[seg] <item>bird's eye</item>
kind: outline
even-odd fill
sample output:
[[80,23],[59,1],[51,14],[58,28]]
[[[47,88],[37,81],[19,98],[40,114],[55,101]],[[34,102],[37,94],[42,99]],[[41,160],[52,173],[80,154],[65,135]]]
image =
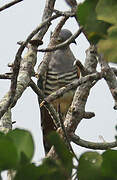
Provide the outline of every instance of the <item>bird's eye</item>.
[[61,38],[58,37],[57,40],[59,42],[61,42]]

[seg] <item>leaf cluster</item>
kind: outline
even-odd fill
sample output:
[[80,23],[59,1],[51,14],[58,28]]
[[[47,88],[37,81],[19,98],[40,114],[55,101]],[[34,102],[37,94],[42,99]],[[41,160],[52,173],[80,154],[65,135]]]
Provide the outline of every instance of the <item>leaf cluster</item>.
[[53,133],[49,136],[49,140],[51,144],[55,146],[56,152],[58,157],[56,161],[50,158],[45,158],[41,164],[37,166],[37,165],[31,162],[34,152],[34,144],[32,136],[29,131],[19,129],[15,129],[15,130],[9,132],[8,134],[0,133],[0,172],[11,169],[15,171],[16,173],[14,180],[27,180],[25,179],[32,180],[41,180],[60,179],[64,180],[68,179],[71,175],[73,167],[73,161],[72,163],[73,156],[59,136],[58,134],[54,133]]
[[80,180],[111,180],[116,180],[117,178],[117,151],[115,150],[106,150],[101,156],[99,153],[95,152],[87,152],[81,155],[80,159],[79,160],[78,172],[78,176]]
[[[35,165],[32,161],[31,163],[34,152],[34,143],[31,135],[29,131],[19,129],[15,129],[7,134],[0,133],[0,171],[12,169],[16,171],[16,176],[15,174],[14,180],[27,180],[25,179],[32,180],[42,180],[40,179],[47,180],[61,180],[59,179],[66,180],[72,177],[72,176],[78,177],[81,180],[107,180],[111,179],[112,180],[116,180],[117,178],[117,151],[115,150],[109,150],[105,151],[101,156],[98,152],[86,152],[80,156],[77,167],[76,165],[75,167],[74,164],[73,158],[75,158],[73,154],[68,149],[63,141],[60,137],[56,132],[52,132],[49,136],[49,140],[52,146],[53,144],[57,155],[57,159],[46,158],[39,164],[41,165]],[[73,175],[72,174],[74,168],[76,173]]]
[[83,3],[78,5],[77,14],[77,19],[79,23],[79,24],[84,26],[84,32],[86,36],[90,43],[97,44],[100,53],[104,53],[104,56],[106,60],[116,63],[117,61],[117,17],[117,1],[115,0],[92,0],[94,1],[89,0],[85,0]]

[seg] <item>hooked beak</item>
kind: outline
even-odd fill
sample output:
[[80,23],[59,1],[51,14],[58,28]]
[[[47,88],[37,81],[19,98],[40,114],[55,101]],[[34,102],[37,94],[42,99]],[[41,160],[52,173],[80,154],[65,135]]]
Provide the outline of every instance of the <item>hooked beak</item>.
[[77,45],[76,39],[75,41],[74,39],[72,43],[75,43],[73,44]]

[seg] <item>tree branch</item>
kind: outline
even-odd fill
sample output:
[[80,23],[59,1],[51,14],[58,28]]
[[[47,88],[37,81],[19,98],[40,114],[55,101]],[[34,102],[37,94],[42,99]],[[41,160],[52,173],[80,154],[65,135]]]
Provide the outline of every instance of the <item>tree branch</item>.
[[[45,8],[44,9],[42,18],[42,22],[51,17],[53,12],[54,7],[56,0],[46,0]],[[37,35],[36,33],[36,36],[32,39],[35,40],[42,40],[49,27],[51,24],[52,23],[47,23],[46,26],[45,25]]]
[[67,46],[71,43],[74,41],[72,40],[74,40],[79,36],[82,31],[83,27],[81,26],[78,31],[67,40],[64,42],[58,45],[53,46],[49,48],[36,50],[39,52],[50,52],[55,51],[59,49]]
[[117,77],[117,69],[113,67],[111,67],[111,68]]
[[82,84],[86,83],[87,81],[91,81],[91,82],[99,80],[102,78],[103,78],[103,73],[95,72],[97,73],[90,74],[84,77],[79,78],[81,79],[76,80],[69,84],[63,87],[49,95],[49,96],[43,99],[45,100],[41,103],[44,104],[46,102],[50,103],[58,98],[62,96],[66,93],[72,89],[75,89]]
[[[55,125],[57,128],[60,127],[60,120],[59,115],[54,108],[50,103],[47,102],[44,104],[46,108],[49,112],[53,120]],[[39,96],[42,101],[44,98],[44,94],[42,92],[32,80],[31,79],[29,86],[30,84],[30,86],[34,92],[38,95],[38,98]]]
[[53,12],[57,14],[65,16],[74,17],[75,16],[75,12],[71,11],[65,11],[65,12],[54,9],[53,8]]
[[71,141],[80,146],[91,149],[100,150],[106,150],[112,148],[117,147],[117,141],[112,142],[108,143],[110,142],[98,143],[87,141],[86,141],[82,139],[78,136],[74,134],[71,134],[69,138],[70,138]]
[[[17,100],[22,94],[25,89],[28,85],[30,81],[30,77],[32,76],[33,70],[33,66],[35,65],[36,61],[36,57],[37,53],[34,47],[32,45],[29,49],[27,53],[24,57],[23,60],[21,57],[22,53],[26,46],[33,37],[42,27],[46,25],[46,22],[43,23],[45,24],[43,24],[38,27],[27,37],[26,41],[22,43],[22,44],[18,50],[16,54],[15,59],[14,61],[12,71],[13,69],[13,77],[12,75],[10,90],[4,97],[0,102],[0,119],[8,109],[12,103],[12,106],[14,106]],[[21,77],[22,75],[22,78],[24,74],[25,76],[23,80]],[[19,81],[17,85],[17,77],[19,78],[18,81]],[[22,61],[21,68],[20,65],[21,59]],[[18,77],[19,71],[19,67],[20,69],[20,74]],[[17,88],[17,93],[15,96],[16,90],[16,86]],[[23,87],[21,84],[20,86],[20,82],[22,84],[23,82]],[[49,3],[50,0],[46,1]],[[47,8],[46,10],[46,15],[47,13]],[[48,10],[49,12],[50,15],[50,10]],[[49,6],[50,8],[50,3]],[[25,78],[25,82],[24,80]]]
[[11,79],[12,78],[12,74],[8,74],[4,73],[6,74],[0,74],[0,79]]
[[69,149],[74,155],[74,156],[78,162],[78,159],[75,153],[74,152],[74,151],[70,143],[70,139],[66,132],[66,130],[64,126],[63,120],[61,114],[59,112],[60,122],[60,127],[61,127],[64,134],[64,136],[65,142],[66,142]]
[[4,5],[5,6],[0,7],[0,12],[18,3],[24,0],[15,0],[9,3]]
[[[44,56],[43,60],[39,66],[38,68],[38,72],[39,76],[42,76],[44,80],[45,76],[45,75],[47,71],[49,62],[51,58],[50,59],[51,53],[52,52],[48,52],[44,54]],[[68,18],[69,17],[64,16],[66,17],[63,17],[55,29],[53,33],[52,37],[48,46],[48,48],[50,48],[54,46],[55,46],[55,39],[58,35],[62,27],[65,23]]]
[[[67,130],[68,135],[69,134],[73,133],[76,129],[81,120],[83,119],[85,111],[85,107],[90,91],[94,84],[92,84],[94,83],[90,80],[78,87],[75,93],[71,107],[70,107],[68,112],[66,116],[66,118],[64,124]],[[87,71],[91,74],[96,72],[97,62],[97,57],[96,59],[97,53],[96,48],[94,46],[90,46],[87,50],[86,52],[85,67]]]
[[116,110],[117,110],[117,82],[115,72],[114,74],[112,67],[111,69],[107,61],[106,62],[100,54],[98,60],[99,61],[102,71],[105,73],[104,78],[105,79],[107,83],[111,93],[115,102],[115,104],[113,108]]
[[[20,65],[21,60],[23,61],[21,57],[22,53],[25,48],[25,47],[32,38],[38,31],[36,31],[40,29],[38,28],[36,28],[27,38],[25,42],[23,42],[23,43],[18,50],[16,54],[12,69],[13,72],[12,73],[11,84],[10,89],[7,95],[7,96],[4,97],[0,102],[0,120],[1,118],[8,109],[12,103],[13,103],[16,91],[17,83],[17,78],[19,73]],[[34,48],[30,48],[32,49],[32,52],[34,52]],[[32,75],[31,73],[30,76]],[[21,64],[23,65],[23,63]]]
[[[31,46],[28,50],[28,51],[25,55],[21,62],[19,75],[18,76],[17,87],[16,92],[13,103],[12,102],[12,107],[16,104],[17,100],[21,97],[22,94],[29,84],[31,75],[32,75],[33,68],[36,62],[37,57],[37,53],[33,47]],[[44,22],[47,18],[44,18],[45,17],[47,17],[47,13],[48,14],[48,19],[50,16],[51,18],[52,11],[52,9],[50,13],[50,9],[49,9],[53,2],[55,2],[55,0],[48,0],[46,1],[45,12],[46,16],[43,15],[43,16],[43,20]],[[30,40],[33,36],[34,34],[38,32],[38,28],[34,31],[36,32],[32,32],[25,43],[23,43],[19,49],[17,54],[16,56],[18,59],[18,57],[21,53],[25,47],[26,45]],[[0,102],[0,107],[4,107],[4,104],[8,101],[9,95],[9,91]],[[3,125],[5,125],[5,121],[7,126],[8,121],[6,121],[7,115],[7,111],[1,119],[4,123]],[[46,28],[43,27],[40,32],[42,32],[45,28],[47,32],[47,27],[50,27],[46,25]],[[41,40],[43,32],[41,35],[40,33],[41,38],[40,38]],[[53,3],[53,7],[51,7],[51,10],[54,6],[54,3]],[[10,107],[11,109],[11,106]]]

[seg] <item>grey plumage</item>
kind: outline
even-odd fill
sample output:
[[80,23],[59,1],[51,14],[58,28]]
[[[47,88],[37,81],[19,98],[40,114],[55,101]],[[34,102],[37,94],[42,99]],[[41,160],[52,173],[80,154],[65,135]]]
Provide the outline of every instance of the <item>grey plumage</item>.
[[[72,52],[71,51],[69,46],[62,48],[53,52],[52,52],[51,56],[51,60],[48,67],[47,79],[47,83],[46,85],[47,87],[49,83],[50,86],[53,84],[54,88],[54,90],[56,90],[65,85],[69,83],[74,79],[77,78],[77,68],[73,66],[75,59],[75,58]],[[71,37],[72,35],[71,31],[70,31],[67,29],[62,29],[60,32],[58,37],[57,40],[61,43],[65,41]],[[50,87],[51,93],[52,91],[51,87]],[[48,95],[49,95],[49,93],[45,93]]]
[[47,82],[45,88],[45,94],[49,95],[51,93],[47,93],[47,88],[49,84],[49,89],[51,92],[52,94],[52,85],[54,86],[54,90],[57,90],[63,86],[70,83],[77,78],[77,68],[73,66],[74,60],[75,62],[75,58],[71,51],[69,47],[67,47],[56,51],[53,53],[52,54],[51,60],[48,67],[47,80]]
[[[42,88],[45,95],[46,97],[60,88],[70,83],[79,78],[79,73],[77,67],[74,67],[73,65],[75,60],[76,60],[71,50],[70,49],[69,45],[65,47],[55,51],[51,53],[50,60],[50,62],[48,66],[48,71],[46,75],[46,82],[44,83],[40,81],[41,79],[38,82],[39,87],[41,87]],[[71,90],[60,98],[59,98],[52,102],[53,105],[57,112],[59,106],[59,113],[61,113],[63,120],[65,116],[72,101],[74,93],[75,90]],[[49,114],[45,108],[46,107],[42,107],[41,110],[41,114],[42,124],[44,139],[44,144],[46,152],[48,152],[49,148],[46,137],[50,131],[55,130],[55,127],[53,122]],[[63,29],[57,38],[56,43],[61,43],[67,40],[72,34],[69,30],[65,29]],[[43,88],[42,86],[43,83]]]
[[[71,31],[70,31],[67,29],[62,29],[59,34],[58,39],[61,43],[65,41],[71,37],[72,35]],[[76,41],[74,39],[72,43],[75,43],[76,45]]]

